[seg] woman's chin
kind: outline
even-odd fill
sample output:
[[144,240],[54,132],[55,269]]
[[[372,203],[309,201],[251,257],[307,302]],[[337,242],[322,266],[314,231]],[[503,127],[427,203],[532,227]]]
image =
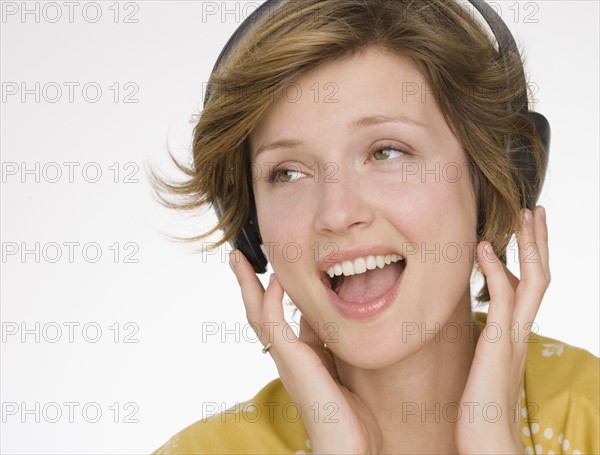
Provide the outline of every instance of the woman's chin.
[[411,357],[423,346],[412,343],[402,343],[401,340],[394,340],[394,337],[389,337],[374,341],[370,343],[352,342],[330,343],[327,345],[336,359],[336,362],[342,362],[348,367],[369,370],[377,370],[389,368]]

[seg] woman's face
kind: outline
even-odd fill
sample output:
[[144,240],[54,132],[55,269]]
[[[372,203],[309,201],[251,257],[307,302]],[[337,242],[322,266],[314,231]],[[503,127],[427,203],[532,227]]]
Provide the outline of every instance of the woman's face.
[[[476,205],[464,151],[444,119],[433,94],[415,65],[409,59],[372,49],[357,56],[335,60],[315,68],[290,84],[250,136],[254,191],[260,232],[273,270],[289,297],[335,354],[345,362],[363,368],[380,368],[403,359],[424,347],[423,338],[435,342],[432,332],[449,322],[461,324],[470,318],[470,281],[476,242]],[[374,266],[367,256],[397,254],[406,260],[345,278],[336,296],[324,278],[326,269],[349,259],[361,272],[361,256],[369,267]],[[457,336],[456,325],[444,338]],[[276,180],[268,181],[272,171]],[[463,335],[469,327],[462,325]]]

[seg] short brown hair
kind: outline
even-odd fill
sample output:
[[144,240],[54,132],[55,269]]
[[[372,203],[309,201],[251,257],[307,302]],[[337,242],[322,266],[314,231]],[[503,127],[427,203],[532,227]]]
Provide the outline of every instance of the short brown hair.
[[[372,47],[410,58],[420,69],[433,90],[444,117],[464,148],[469,164],[471,182],[478,197],[477,241],[488,239],[502,261],[506,263],[506,250],[512,236],[520,228],[519,212],[529,197],[525,177],[506,151],[509,139],[516,134],[522,137],[529,150],[539,182],[543,181],[546,157],[532,121],[520,110],[525,106],[506,107],[527,92],[520,56],[503,61],[490,37],[468,11],[455,1],[441,0],[289,0],[288,8],[282,7],[256,26],[233,53],[211,76],[209,83],[210,95],[194,130],[192,167],[183,166],[169,153],[175,164],[189,178],[181,182],[168,181],[151,169],[150,178],[159,200],[168,207],[191,210],[221,201],[227,209],[216,226],[201,235],[178,240],[193,242],[201,240],[221,229],[224,234],[214,248],[237,237],[251,213],[252,193],[248,136],[262,119],[285,86],[304,72],[332,59],[356,54]],[[475,299],[481,303],[490,300],[486,281]]]

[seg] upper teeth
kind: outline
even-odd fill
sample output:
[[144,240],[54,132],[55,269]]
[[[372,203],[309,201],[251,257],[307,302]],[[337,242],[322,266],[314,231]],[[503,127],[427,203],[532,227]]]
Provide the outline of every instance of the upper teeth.
[[365,258],[361,257],[357,258],[353,261],[348,260],[341,263],[336,264],[328,269],[326,273],[332,278],[339,275],[349,276],[366,272],[368,270],[372,270],[377,267],[381,268],[393,262],[397,262],[404,259],[402,256],[395,254],[385,255],[368,256]]

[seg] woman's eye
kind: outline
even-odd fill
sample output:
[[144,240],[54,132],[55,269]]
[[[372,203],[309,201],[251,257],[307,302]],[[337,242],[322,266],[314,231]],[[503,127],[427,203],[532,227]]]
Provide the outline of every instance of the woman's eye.
[[376,149],[372,154],[375,160],[382,161],[387,160],[390,158],[394,158],[393,154],[396,153],[398,157],[406,153],[403,151],[390,146],[387,146]]
[[269,179],[269,183],[288,183],[292,182],[292,183],[296,181],[304,175],[303,173],[295,170],[289,169],[274,169]]

